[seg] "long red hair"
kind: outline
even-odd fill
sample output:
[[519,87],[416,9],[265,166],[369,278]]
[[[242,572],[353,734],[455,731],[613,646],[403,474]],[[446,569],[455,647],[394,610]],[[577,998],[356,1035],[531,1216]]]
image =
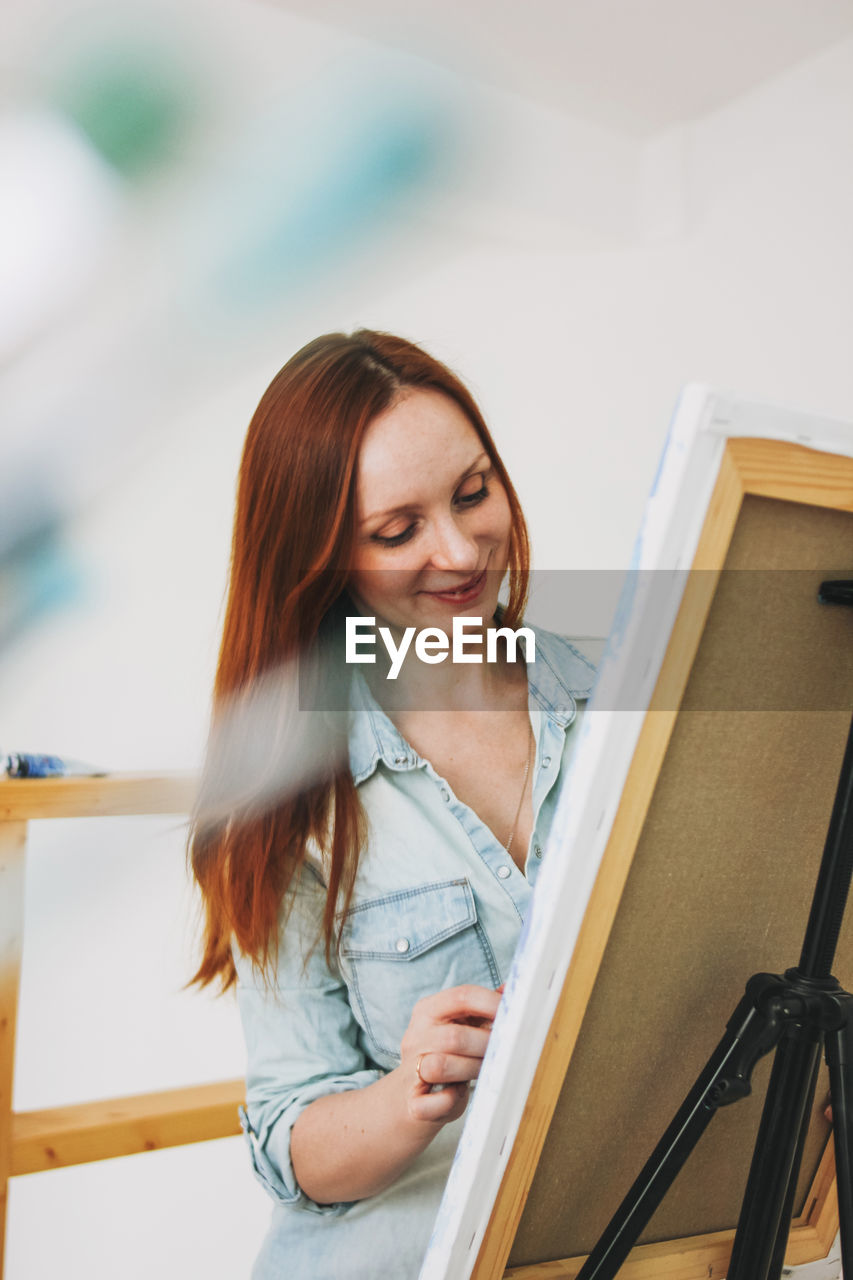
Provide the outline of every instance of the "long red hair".
[[[409,341],[384,333],[362,329],[352,334],[324,334],[298,351],[274,378],[257,407],[247,433],[239,475],[226,612],[214,690],[212,721],[230,696],[250,688],[260,676],[310,650],[339,605],[347,583],[354,545],[357,462],[362,440],[372,419],[392,405],[406,387],[444,392],[463,409],[479,437],[507,494],[511,511],[507,626],[520,624],[528,589],[529,541],[520,504],[480,412],[470,393],[448,368]],[[236,979],[231,939],[262,973],[269,974],[275,960],[281,910],[289,888],[304,863],[309,840],[324,852],[328,874],[322,931],[328,958],[350,901],[365,833],[362,811],[350,770],[338,762],[317,782],[290,799],[258,812],[210,823],[198,810],[192,821],[189,847],[192,869],[202,894],[204,913],[203,956],[193,981],[203,986],[218,979],[225,991]],[[201,795],[214,766],[209,753],[202,778]]]

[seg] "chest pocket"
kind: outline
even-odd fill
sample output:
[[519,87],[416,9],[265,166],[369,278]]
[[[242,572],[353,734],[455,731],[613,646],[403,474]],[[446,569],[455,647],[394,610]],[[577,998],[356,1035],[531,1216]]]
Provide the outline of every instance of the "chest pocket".
[[341,954],[345,961],[355,1014],[382,1066],[399,1062],[400,1044],[416,1001],[446,988],[470,983],[494,988],[500,981],[491,946],[479,921],[471,887],[465,878],[406,890],[358,905],[348,913],[342,934]]

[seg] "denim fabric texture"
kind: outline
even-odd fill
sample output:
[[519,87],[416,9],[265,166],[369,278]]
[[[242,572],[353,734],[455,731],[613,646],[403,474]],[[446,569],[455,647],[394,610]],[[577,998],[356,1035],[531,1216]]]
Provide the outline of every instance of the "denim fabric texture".
[[528,704],[536,745],[533,778],[534,825],[523,873],[486,825],[407,742],[373,698],[358,668],[353,673],[349,742],[350,765],[368,821],[368,838],[337,954],[330,968],[318,939],[325,895],[322,858],[311,856],[296,887],[281,938],[275,983],[265,986],[246,959],[237,952],[238,1000],[248,1051],[247,1098],[240,1115],[254,1170],[275,1203],[271,1226],[253,1272],[254,1280],[291,1280],[320,1276],[343,1280],[377,1276],[416,1277],[463,1121],[448,1125],[391,1189],[355,1204],[319,1205],[305,1195],[295,1180],[289,1154],[291,1129],[302,1110],[322,1095],[366,1086],[400,1063],[400,1043],[418,999],[462,982],[497,987],[506,978],[531,898],[556,803],[559,778],[565,774],[577,737],[577,723],[595,679],[595,667],[572,642],[535,626],[536,662],[528,665]]

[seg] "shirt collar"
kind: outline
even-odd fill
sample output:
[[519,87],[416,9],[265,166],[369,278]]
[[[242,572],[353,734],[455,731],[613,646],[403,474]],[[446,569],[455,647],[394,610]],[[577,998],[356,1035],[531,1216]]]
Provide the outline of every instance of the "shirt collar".
[[[576,714],[576,701],[590,697],[596,673],[591,663],[566,639],[525,622],[535,635],[535,663],[528,664],[529,706],[542,710],[564,730],[571,724]],[[348,741],[351,772],[356,786],[372,774],[381,760],[393,772],[405,771],[417,766],[421,760],[375,699],[360,669],[354,666],[351,680],[349,737]]]

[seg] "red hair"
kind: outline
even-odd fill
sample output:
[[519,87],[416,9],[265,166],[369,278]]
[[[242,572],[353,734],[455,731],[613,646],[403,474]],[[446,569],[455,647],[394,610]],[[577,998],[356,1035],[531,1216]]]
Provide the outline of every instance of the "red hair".
[[[477,433],[507,494],[511,513],[507,625],[519,625],[528,587],[529,541],[520,504],[480,412],[470,393],[448,368],[409,341],[384,333],[360,329],[351,336],[329,333],[307,344],[278,372],[261,399],[248,429],[239,474],[227,605],[214,689],[213,718],[229,696],[248,688],[259,676],[313,648],[347,584],[354,546],[357,458],[368,425],[409,387],[440,391],[460,405]],[[202,894],[204,910],[203,956],[193,981],[203,986],[218,979],[226,990],[236,979],[231,940],[266,974],[275,961],[281,907],[304,862],[308,840],[314,840],[327,857],[328,877],[323,933],[328,958],[351,897],[364,837],[363,815],[349,768],[336,763],[327,776],[290,799],[256,815],[209,823],[194,815],[189,846],[192,869]],[[209,754],[202,780],[201,795],[214,768]]]

